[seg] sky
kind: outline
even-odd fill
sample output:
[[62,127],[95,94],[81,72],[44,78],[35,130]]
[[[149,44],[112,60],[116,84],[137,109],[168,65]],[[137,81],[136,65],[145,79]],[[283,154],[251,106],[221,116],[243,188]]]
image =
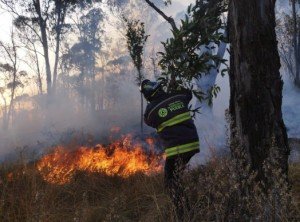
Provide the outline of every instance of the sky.
[[[7,40],[9,37],[11,31],[12,23],[12,16],[8,13],[4,11],[4,10],[0,8],[0,25],[1,31],[0,40]],[[164,11],[169,15],[173,15],[171,16],[175,17],[177,13],[183,9],[185,9],[189,4],[193,2],[193,0],[173,0],[173,4],[169,6]]]
[[5,41],[7,41],[9,37],[11,31],[12,23],[12,19],[11,15],[7,12],[0,8],[0,21],[1,33],[0,40]]
[[[0,41],[7,42],[9,42],[12,29],[13,18],[10,13],[6,12],[5,10],[0,8],[0,28],[1,30]],[[173,16],[171,17],[176,17],[177,13],[182,11],[184,9],[191,3],[194,1],[192,0],[173,0],[171,5],[170,5],[162,10],[168,15]],[[151,43],[150,44],[153,44],[160,45],[160,41],[166,40],[165,39],[170,33],[168,34],[160,33],[161,36],[163,36],[163,39],[156,40]],[[22,70],[26,70],[29,74],[30,75],[31,70],[24,63],[20,63],[20,69]],[[112,33],[119,34],[117,30],[113,30],[108,30],[109,35]],[[19,52],[20,57],[25,58],[25,50],[24,52],[24,56],[22,52],[23,51]],[[157,14],[158,21],[163,22],[164,22],[162,18]],[[156,35],[155,30],[151,30],[154,32],[152,36],[156,39]],[[53,60],[53,56],[50,52],[50,59]],[[0,88],[4,83],[0,81]],[[3,102],[0,98],[0,105],[4,103]],[[42,52],[42,49],[39,50]],[[106,26],[109,27],[109,25]],[[53,64],[50,65],[53,66]],[[115,40],[118,41],[120,40]],[[147,45],[150,46],[149,44]]]

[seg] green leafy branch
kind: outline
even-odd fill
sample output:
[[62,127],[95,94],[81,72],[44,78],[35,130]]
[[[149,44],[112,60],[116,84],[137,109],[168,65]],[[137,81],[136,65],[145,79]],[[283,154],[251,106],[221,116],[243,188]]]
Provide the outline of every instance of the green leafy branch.
[[144,23],[139,21],[140,20],[134,20],[130,21],[124,17],[124,22],[125,20],[127,28],[126,30],[127,46],[134,65],[138,71],[138,75],[136,79],[137,84],[139,84],[142,82],[143,78],[141,71],[143,63],[142,57],[143,53],[144,46],[149,36],[150,35],[146,35]]
[[200,101],[207,100],[211,104],[212,97],[217,95],[220,90],[218,86],[214,86],[207,92],[203,92],[198,89],[193,89],[192,81],[208,74],[211,69],[219,67],[220,64],[225,64],[226,60],[210,53],[204,48],[213,49],[215,45],[219,45],[222,41],[227,42],[226,38],[220,30],[224,29],[225,25],[221,20],[221,16],[227,9],[227,4],[221,0],[197,0],[195,4],[188,7],[186,16],[181,21],[181,26],[177,29],[172,29],[173,36],[166,41],[162,43],[164,48],[164,52],[159,52],[160,58],[159,64],[162,70],[162,78],[167,84],[168,91],[175,89],[179,86],[182,86],[191,89],[193,93]]

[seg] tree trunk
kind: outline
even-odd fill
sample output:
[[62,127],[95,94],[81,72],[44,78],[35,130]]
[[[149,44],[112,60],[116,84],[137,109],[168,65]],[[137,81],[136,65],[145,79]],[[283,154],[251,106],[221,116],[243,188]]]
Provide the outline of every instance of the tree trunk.
[[7,104],[6,99],[2,93],[1,94],[2,100],[4,101],[4,105],[3,106],[2,105],[3,109],[2,121],[3,119],[2,124],[3,124],[2,126],[3,130],[7,130],[8,126],[7,121],[7,115],[8,113],[7,108]]
[[48,41],[47,37],[46,22],[43,18],[42,16],[40,4],[40,0],[37,0],[34,5],[35,7],[36,13],[37,11],[38,17],[39,25],[41,33],[42,43],[44,54],[45,63],[46,69],[46,75],[47,87],[47,91],[48,95],[51,95],[52,80],[51,75],[51,71],[49,57]]
[[[93,51],[92,62],[90,69],[91,67],[91,90],[91,95],[90,93],[91,99],[91,110],[93,114],[96,110],[96,56],[97,58],[96,53],[97,52]],[[94,32],[93,38],[93,42],[96,42],[96,33]]]
[[56,87],[57,80],[58,64],[60,48],[61,35],[62,27],[63,23],[64,25],[66,9],[66,5],[60,5],[63,3],[57,3],[56,8],[57,19],[56,24],[56,40],[55,57],[53,73],[53,91],[55,91]]
[[[296,67],[296,84],[300,89],[300,19],[298,19],[297,24],[298,24],[297,29],[297,37],[298,41],[297,42],[297,46],[296,51],[297,49]],[[298,2],[298,7],[299,5],[298,9],[300,6],[300,2]]]
[[[211,87],[215,85],[218,73],[219,73],[220,63],[217,68],[211,68],[208,74],[203,76],[198,80],[197,81],[197,86],[198,88],[206,93]],[[213,114],[212,110],[213,106],[209,106],[207,102],[199,103],[201,102],[197,100],[196,105],[197,107],[201,107],[201,112],[209,118],[213,116]],[[225,42],[221,42],[218,48],[218,50],[216,56],[218,56],[220,58],[224,58],[225,53],[226,51],[227,43]],[[227,36],[227,32],[225,29],[224,34],[224,36]],[[210,50],[210,54],[211,52],[212,54],[211,49],[203,49],[209,51]]]
[[263,167],[264,161],[275,152],[278,152],[278,161],[283,174],[287,175],[288,169],[288,161],[289,149],[285,125],[283,121],[281,108],[282,104],[282,91],[283,83],[279,71],[280,67],[275,30],[275,15],[274,10],[275,4],[275,0],[231,0],[229,6],[229,40],[231,44],[230,61],[230,106],[229,110],[231,115],[233,128],[231,132],[231,138],[238,136],[240,144],[246,152],[247,159],[252,169],[258,173],[257,179],[264,182],[268,186],[268,179],[265,177]]
[[298,43],[297,52],[296,65],[297,69],[296,76],[296,83],[299,88],[300,88],[300,21],[298,21]]
[[41,74],[39,60],[36,48],[34,43],[32,43],[32,44],[34,48],[34,53],[36,61],[37,72],[38,76],[38,84],[39,92],[42,96],[43,92],[43,88]]
[[12,116],[14,104],[15,92],[16,87],[16,83],[17,71],[16,64],[14,64],[13,79],[11,93],[10,103],[7,116],[6,120],[6,124],[4,128],[7,129],[9,125],[10,120]]
[[141,101],[141,123],[140,121],[141,132],[143,135],[143,124],[144,120],[143,115],[144,115],[143,106],[143,95],[144,94],[140,93]]
[[59,33],[55,34],[57,35],[56,38],[56,42],[55,57],[54,65],[53,74],[53,91],[57,90],[56,89],[57,75],[58,67],[59,53],[60,43],[60,31],[58,31]]
[[295,68],[295,85],[299,87],[300,87],[300,69],[299,65],[300,63],[299,61],[300,57],[298,49],[299,51],[299,44],[300,36],[298,36],[298,34],[300,31],[298,30],[296,6],[296,0],[292,0],[292,8],[293,26],[293,40],[294,50]]
[[99,90],[99,102],[98,100],[99,106],[99,110],[102,111],[104,110],[104,90],[105,92],[104,87],[105,84],[104,79],[104,70],[102,70],[101,73],[101,79],[100,86],[101,88]]

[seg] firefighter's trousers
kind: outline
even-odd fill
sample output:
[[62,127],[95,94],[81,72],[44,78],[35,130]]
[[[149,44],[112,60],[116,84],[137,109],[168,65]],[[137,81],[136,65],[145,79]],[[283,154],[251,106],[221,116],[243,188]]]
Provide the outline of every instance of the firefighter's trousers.
[[165,175],[164,176],[165,187],[171,198],[175,207],[176,212],[178,220],[182,222],[185,212],[189,212],[190,209],[187,196],[184,192],[183,177],[184,171],[188,162],[195,153],[193,152],[189,152],[187,153],[181,154],[176,156],[172,158],[167,158],[166,161],[164,171]]

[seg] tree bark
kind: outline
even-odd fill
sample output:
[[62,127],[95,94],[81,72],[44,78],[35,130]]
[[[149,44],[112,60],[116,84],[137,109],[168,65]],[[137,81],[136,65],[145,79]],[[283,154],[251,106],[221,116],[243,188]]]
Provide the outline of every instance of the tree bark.
[[49,53],[48,43],[46,26],[46,22],[42,16],[40,4],[40,0],[36,0],[34,3],[34,6],[38,16],[38,21],[41,33],[42,44],[44,53],[45,64],[46,68],[46,73],[47,91],[48,95],[51,95],[52,81],[51,70],[50,66]]
[[5,130],[8,129],[10,121],[13,111],[14,104],[15,94],[17,79],[17,71],[18,73],[17,66],[18,68],[17,61],[18,61],[17,54],[17,47],[15,43],[14,31],[13,33],[13,30],[11,34],[11,37],[12,47],[6,46],[1,42],[0,41],[2,49],[3,48],[7,55],[8,59],[11,63],[12,70],[7,70],[8,72],[12,72],[12,77],[11,88],[10,103],[7,112],[6,104],[6,100],[2,94],[5,104],[5,112],[3,124],[3,127]]
[[[13,72],[13,79],[11,93],[10,103],[8,112],[7,116],[7,120],[6,124],[8,124],[4,127],[7,129],[9,125],[10,120],[13,112],[14,105],[15,91],[16,87],[17,71],[16,63],[15,62],[13,68],[14,69]],[[14,58],[16,59],[16,57]],[[16,60],[14,61],[16,62]]]
[[53,73],[53,91],[55,91],[56,87],[57,79],[58,65],[60,50],[61,35],[62,29],[62,25],[63,25],[65,21],[66,10],[66,4],[62,5],[63,3],[58,2],[56,5],[56,12],[57,16],[56,27],[56,36],[55,40],[56,42],[55,53],[55,57]]
[[264,161],[272,155],[275,151],[278,152],[279,164],[283,174],[287,175],[288,169],[288,161],[289,149],[286,130],[281,111],[283,82],[279,73],[280,65],[275,30],[275,15],[274,10],[275,4],[275,0],[231,0],[229,6],[229,40],[231,44],[230,56],[230,106],[229,111],[231,115],[234,130],[231,131],[231,138],[238,136],[241,145],[246,152],[247,158],[252,169],[258,173],[257,178],[259,180],[268,183],[263,170]]
[[298,36],[298,27],[296,7],[296,0],[292,0],[291,2],[292,4],[292,8],[293,26],[293,40],[294,50],[295,68],[295,85],[300,87],[300,73],[299,60],[300,58],[298,49],[299,49],[299,41],[300,36]]
[[[201,77],[196,83],[198,88],[203,91],[206,92],[213,86],[215,85],[218,73],[219,73],[220,65],[222,64],[219,64],[218,67],[214,68],[211,68],[208,74]],[[197,100],[196,105],[197,107],[201,107],[201,112],[207,116],[208,117],[212,117],[213,115],[212,109],[213,107],[213,103],[210,107],[207,102],[201,102]],[[220,58],[224,58],[227,46],[227,43],[222,41],[218,47],[218,50],[216,56],[218,56]],[[227,30],[224,31],[224,36],[227,36]],[[211,49],[205,49],[208,51],[209,50],[212,55]]]
[[159,14],[171,25],[173,30],[177,30],[177,28],[176,24],[174,20],[171,16],[167,16],[164,12],[159,9],[154,3],[149,0],[145,0],[147,4],[151,7]]
[[[143,133],[144,130],[143,129],[144,117],[143,119],[144,115],[144,111],[143,107],[144,109],[143,100],[143,95],[144,94],[140,93],[140,103],[141,101],[140,105],[141,103],[140,109],[141,107],[140,125],[140,128],[142,135]],[[139,85],[143,84],[142,83],[142,81],[143,77],[140,68],[138,71]]]
[[39,60],[36,47],[35,48],[35,43],[33,42],[31,42],[32,45],[34,50],[32,51],[34,51],[34,55],[36,60],[36,64],[38,79],[38,84],[39,92],[42,96],[43,92],[43,87],[41,73],[40,67]]
[[141,132],[143,135],[143,121],[144,123],[143,114],[144,114],[143,107],[143,97],[142,92],[140,96],[141,98],[141,123],[140,121]]
[[298,36],[297,54],[296,63],[297,70],[296,73],[296,84],[300,89],[300,21],[298,21],[298,34],[297,32]]
[[2,100],[4,101],[4,105],[2,107],[3,111],[2,109],[3,116],[2,117],[2,129],[5,130],[6,130],[8,125],[7,122],[7,113],[8,115],[7,106],[6,98],[4,96],[2,92],[1,94]]

